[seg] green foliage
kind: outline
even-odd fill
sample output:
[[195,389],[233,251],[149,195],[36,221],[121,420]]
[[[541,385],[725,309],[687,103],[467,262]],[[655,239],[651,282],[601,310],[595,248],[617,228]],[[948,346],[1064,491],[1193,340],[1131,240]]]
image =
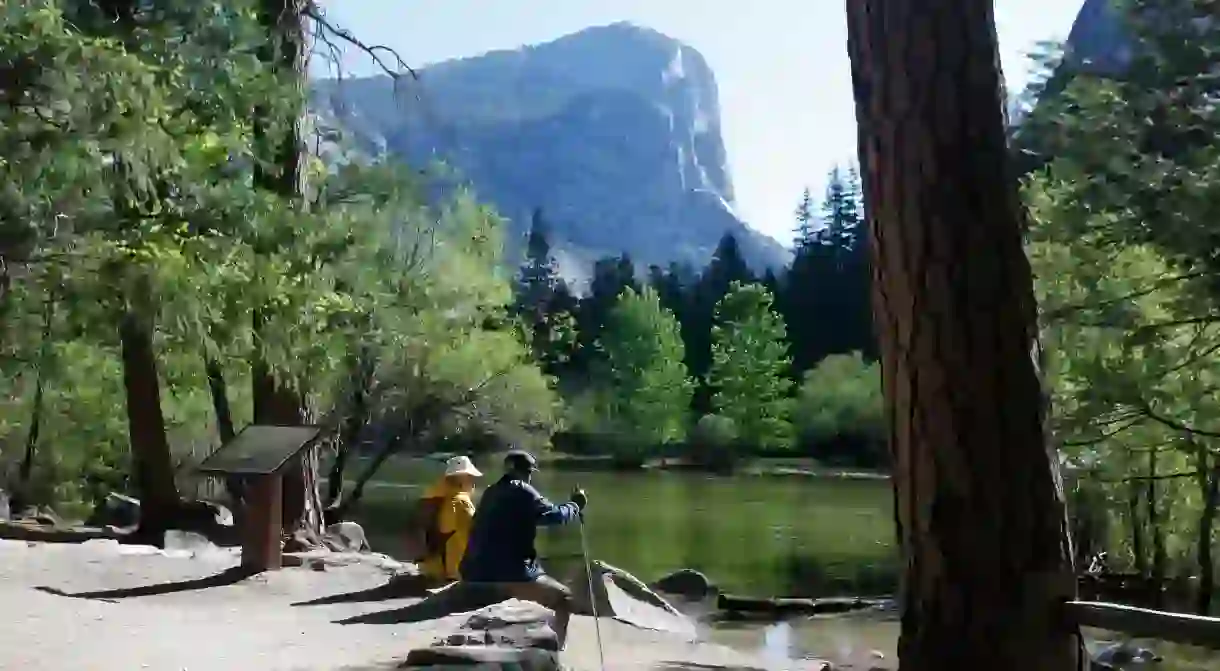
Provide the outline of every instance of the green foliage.
[[1141,571],[1199,571],[1193,566],[1203,511],[1203,494],[1214,473],[1220,410],[1215,398],[1220,331],[1214,316],[1217,299],[1214,223],[1220,213],[1220,111],[1215,104],[1220,84],[1214,73],[1220,30],[1207,4],[1181,0],[1134,0],[1123,4],[1129,60],[1119,72],[1076,61],[1071,54],[1048,58],[1057,68],[1039,87],[1038,101],[1016,134],[1022,146],[1038,154],[1045,167],[1026,184],[1025,195],[1032,217],[1028,251],[1035,270],[1052,397],[1052,427],[1077,490],[1072,500],[1089,502],[1079,513],[1106,528],[1100,540],[1122,564]]
[[[10,474],[22,460],[35,417],[41,416],[30,496],[38,503],[79,503],[126,486],[130,458],[117,324],[122,314],[135,312],[151,319],[167,437],[179,467],[189,466],[216,446],[216,417],[205,362],[217,363],[237,428],[250,421],[250,364],[256,352],[274,371],[307,394],[311,414],[321,422],[340,422],[357,387],[366,392],[365,420],[423,425],[419,440],[472,432],[527,445],[544,446],[560,415],[551,382],[532,361],[522,334],[506,326],[513,285],[503,266],[502,220],[464,192],[431,206],[417,177],[403,166],[371,161],[329,165],[306,156],[306,204],[253,188],[255,168],[274,169],[250,119],[294,119],[304,102],[290,75],[267,67],[256,56],[268,37],[249,1],[141,5],[130,21],[113,21],[92,4],[44,1],[5,6],[0,12],[0,180],[0,254],[11,285],[4,288],[0,326],[0,460]],[[352,361],[371,361],[371,376],[354,375]],[[284,128],[266,122],[262,136],[277,137]],[[35,391],[41,381],[45,393],[36,408]]]
[[729,292],[716,307],[716,324],[712,330],[712,362],[707,381],[714,390],[712,401],[717,414],[732,420],[742,441],[766,448],[788,447],[792,440],[792,429],[789,419],[790,400],[788,395],[791,383],[787,376],[790,363],[783,320],[772,308],[772,297],[762,285],[734,283]]
[[707,414],[700,417],[693,428],[691,438],[692,442],[701,447],[705,447],[714,453],[731,449],[739,439],[739,433],[733,420],[724,416],[712,414]]
[[872,329],[868,241],[859,177],[854,167],[845,170],[835,167],[828,175],[826,191],[821,206],[821,218],[816,215],[809,191],[805,191],[796,210],[797,235],[791,268],[778,284],[777,303],[787,325],[792,346],[793,366],[798,375],[810,369],[826,356],[861,351],[868,357],[874,357],[876,349]]
[[604,429],[621,441],[640,447],[651,447],[682,440],[685,435],[692,388],[685,364],[683,344],[677,321],[672,313],[661,306],[657,293],[649,287],[637,292],[629,286],[617,299],[600,343],[605,355],[605,366],[599,383],[601,398],[601,416]]
[[886,423],[879,365],[875,362],[866,362],[858,351],[850,354],[828,356],[806,373],[797,393],[795,408],[798,428],[803,438],[816,442],[830,441],[843,437],[855,437],[873,444],[883,443],[886,437]]

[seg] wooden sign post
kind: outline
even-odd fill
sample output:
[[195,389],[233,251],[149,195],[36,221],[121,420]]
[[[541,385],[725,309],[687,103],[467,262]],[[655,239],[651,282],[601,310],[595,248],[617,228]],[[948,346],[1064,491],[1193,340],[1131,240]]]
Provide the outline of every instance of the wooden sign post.
[[204,460],[197,469],[200,474],[223,477],[236,476],[244,482],[246,511],[242,517],[243,527],[239,531],[242,542],[242,566],[257,572],[280,569],[282,565],[282,507],[283,471],[319,438],[319,427],[250,425]]

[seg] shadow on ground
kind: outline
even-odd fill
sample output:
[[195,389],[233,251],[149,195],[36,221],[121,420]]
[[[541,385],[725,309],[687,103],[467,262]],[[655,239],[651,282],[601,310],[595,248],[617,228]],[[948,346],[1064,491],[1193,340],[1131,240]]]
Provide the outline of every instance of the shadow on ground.
[[661,661],[652,668],[658,671],[764,671],[753,666],[724,666],[717,664],[700,664],[696,661]]
[[664,661],[659,663],[653,668],[659,671],[764,671],[755,667],[743,666],[707,664],[692,662]]
[[74,593],[47,586],[35,586],[36,590],[58,596],[112,601],[124,598],[159,595],[233,585],[258,573],[258,571],[245,567],[237,566],[212,576],[190,580],[160,583],[146,586],[79,592]]
[[358,615],[334,621],[339,624],[389,624],[412,623],[443,618],[455,614],[473,611],[503,601],[503,597],[469,584],[456,583],[440,591],[430,594],[419,602],[400,608],[380,611]]
[[342,593],[310,600],[291,603],[293,607],[379,601],[408,598],[418,598],[430,596],[429,589],[437,586],[426,578],[418,575],[393,576],[385,585],[354,592]]

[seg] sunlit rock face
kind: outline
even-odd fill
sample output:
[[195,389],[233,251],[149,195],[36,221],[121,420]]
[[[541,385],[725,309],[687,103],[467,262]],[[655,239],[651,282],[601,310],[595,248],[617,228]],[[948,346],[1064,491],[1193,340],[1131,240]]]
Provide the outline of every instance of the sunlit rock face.
[[418,165],[437,158],[445,161],[514,224],[513,237],[520,237],[537,207],[551,225],[553,244],[566,275],[583,276],[594,258],[628,252],[639,265],[681,262],[703,265],[725,231],[737,235],[747,259],[759,268],[785,263],[788,253],[777,243],[747,227],[735,212],[735,198],[722,136],[716,78],[701,53],[653,30],[622,23],[588,29],[544,44],[435,64],[420,70],[419,81],[399,80],[397,91],[388,77],[316,82],[314,101],[319,113],[337,121],[365,152],[385,151]]
[[1085,0],[1073,24],[1066,46],[1067,55],[1071,62],[1087,70],[1102,73],[1113,73],[1123,70],[1130,62],[1132,57],[1131,44],[1124,27],[1121,12],[1114,5],[1113,0]]

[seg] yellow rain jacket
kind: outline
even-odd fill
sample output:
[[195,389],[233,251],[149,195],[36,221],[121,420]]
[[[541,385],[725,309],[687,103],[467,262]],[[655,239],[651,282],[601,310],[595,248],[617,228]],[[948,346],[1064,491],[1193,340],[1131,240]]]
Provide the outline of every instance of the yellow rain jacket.
[[460,491],[456,485],[446,478],[442,479],[427,489],[422,498],[441,498],[438,514],[437,525],[439,533],[447,538],[441,556],[429,556],[421,563],[421,572],[429,578],[451,581],[459,579],[459,567],[465,553],[475,511],[475,506],[470,494]]

